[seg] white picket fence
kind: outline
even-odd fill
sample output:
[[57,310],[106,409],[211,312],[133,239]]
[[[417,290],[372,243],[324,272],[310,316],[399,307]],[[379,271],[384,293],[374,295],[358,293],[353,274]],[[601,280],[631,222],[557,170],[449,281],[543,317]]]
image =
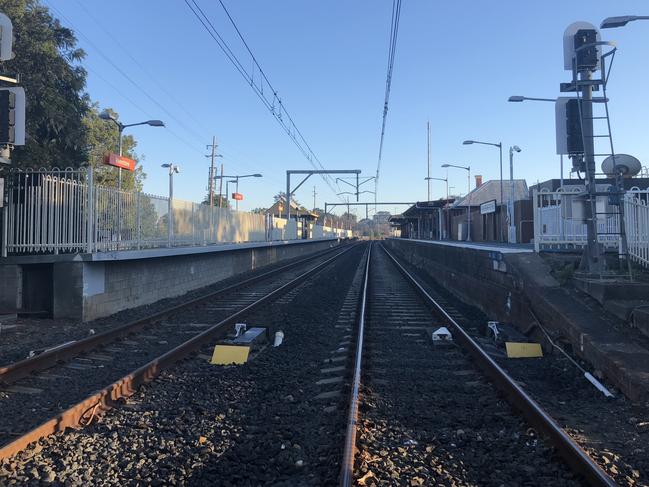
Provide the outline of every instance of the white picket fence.
[[[536,251],[558,249],[573,249],[585,246],[587,241],[587,233],[584,208],[585,200],[577,195],[585,191],[584,186],[575,186],[566,191],[549,192],[549,191],[534,192],[533,198],[534,208],[534,243]],[[633,188],[626,193],[623,200],[625,215],[625,227],[629,255],[631,259],[649,268],[649,191]],[[598,196],[596,205],[597,214],[598,241],[606,248],[623,252],[619,229],[620,222],[617,206],[609,204],[607,196]],[[598,187],[598,191],[606,191],[606,187]]]
[[175,199],[138,192],[124,191],[94,184],[91,170],[31,171],[10,173],[6,183],[7,203],[3,210],[2,255],[38,253],[100,252],[178,246],[205,245],[225,243],[254,242],[305,238],[349,237],[351,232],[320,227],[303,228],[303,222],[289,221],[268,215],[234,211]]

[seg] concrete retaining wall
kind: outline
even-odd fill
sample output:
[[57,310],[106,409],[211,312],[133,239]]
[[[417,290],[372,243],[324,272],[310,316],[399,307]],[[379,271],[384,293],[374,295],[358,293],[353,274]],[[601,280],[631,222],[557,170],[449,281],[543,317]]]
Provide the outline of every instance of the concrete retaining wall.
[[541,324],[557,337],[571,344],[575,353],[585,360],[632,399],[637,400],[649,398],[649,351],[637,343],[629,334],[616,331],[601,315],[601,310],[593,309],[571,295],[550,275],[550,268],[537,253],[505,253],[433,244],[402,239],[389,239],[384,244],[398,256],[416,267],[464,301],[481,309],[490,319],[511,323],[523,331],[531,330],[539,319]]
[[[119,311],[152,303],[162,299],[181,295],[193,290],[216,283],[227,278],[272,264],[320,251],[338,244],[337,240],[308,241],[289,243],[279,243],[223,250],[216,249],[212,252],[144,258],[132,258],[121,260],[72,260],[51,262],[52,298],[51,311],[53,318],[71,318],[86,321],[113,314]],[[17,309],[25,305],[20,299],[22,287],[20,283],[22,271],[34,264],[0,265],[0,308]]]

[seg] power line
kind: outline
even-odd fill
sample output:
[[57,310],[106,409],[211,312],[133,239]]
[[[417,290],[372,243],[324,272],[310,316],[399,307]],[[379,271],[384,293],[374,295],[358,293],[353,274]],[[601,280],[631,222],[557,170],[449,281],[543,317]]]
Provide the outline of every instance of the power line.
[[[191,111],[187,109],[185,105],[177,100],[177,98],[164,87],[160,82],[158,77],[152,75],[133,55],[130,50],[125,47],[118,39],[117,37],[112,34],[111,30],[106,28],[98,18],[94,16],[81,0],[75,0],[79,6],[97,26],[99,26],[106,36],[114,42],[122,51],[148,78],[152,82],[178,107],[184,112],[187,117],[191,119],[196,126],[200,127],[201,123],[196,119]],[[185,128],[189,131],[199,140],[204,140],[204,136],[190,128]]]
[[[184,0],[187,6],[240,74],[250,86],[263,104],[271,113],[303,155],[307,159],[314,169],[324,169],[324,167],[289,114],[277,92],[270,82],[266,74],[257,61],[236,23],[221,0],[218,0],[220,4],[252,59],[252,69],[248,71],[217,30],[209,18],[195,0]],[[326,175],[320,175],[335,194],[336,190],[331,182],[331,177]]]
[[[56,14],[67,22],[80,36],[84,38],[87,43],[118,72],[137,89],[159,107],[173,120],[186,129],[186,126],[181,122],[137,83],[114,62],[100,49],[59,10],[47,1],[49,6]],[[181,142],[196,152],[203,153],[197,147],[189,142],[183,137],[167,126],[167,131]],[[154,118],[131,100],[131,104],[143,112],[149,117]],[[130,99],[125,95],[116,86],[112,85],[110,85],[126,99]]]
[[377,198],[380,170],[382,159],[382,154],[387,117],[388,111],[392,77],[398,33],[401,8],[401,0],[393,0],[392,14],[388,55],[388,60],[384,101],[382,123],[378,158],[375,182],[375,202]]

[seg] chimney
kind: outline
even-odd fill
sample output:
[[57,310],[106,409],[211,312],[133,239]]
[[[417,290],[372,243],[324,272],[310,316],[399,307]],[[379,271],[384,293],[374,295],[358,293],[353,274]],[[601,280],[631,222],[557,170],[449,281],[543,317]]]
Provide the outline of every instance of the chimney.
[[475,175],[475,185],[476,189],[480,187],[482,184],[482,175]]

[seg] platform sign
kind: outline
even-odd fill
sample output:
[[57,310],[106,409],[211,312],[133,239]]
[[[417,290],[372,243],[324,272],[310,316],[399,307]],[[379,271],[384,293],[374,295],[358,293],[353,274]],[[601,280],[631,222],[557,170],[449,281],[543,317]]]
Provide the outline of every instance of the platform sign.
[[131,171],[135,170],[136,161],[132,159],[112,153],[104,155],[104,164],[105,164]]
[[480,212],[482,215],[487,214],[494,213],[496,210],[496,200],[491,200],[480,205]]
[[233,194],[232,192],[232,199],[239,201],[241,201],[244,199],[243,194],[234,192]]

